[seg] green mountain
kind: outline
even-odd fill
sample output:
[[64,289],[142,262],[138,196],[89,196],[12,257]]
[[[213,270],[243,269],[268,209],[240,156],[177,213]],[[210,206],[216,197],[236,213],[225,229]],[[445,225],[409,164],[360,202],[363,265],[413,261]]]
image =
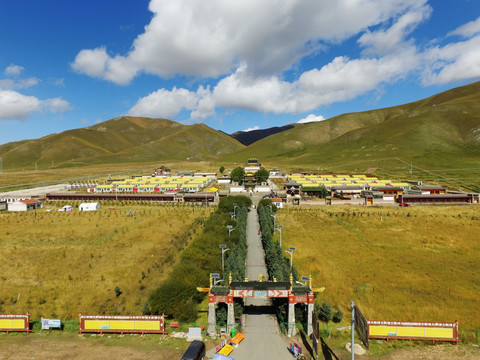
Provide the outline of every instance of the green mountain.
[[130,117],[120,117],[89,127],[51,135],[38,139],[9,143],[0,146],[0,155],[5,169],[22,167],[33,169],[36,162],[39,169],[49,168],[53,161],[55,168],[86,164],[109,164],[184,161],[209,161],[229,167],[234,163],[243,164],[249,158],[257,158],[269,168],[275,167],[290,170],[349,172],[373,172],[377,175],[401,179],[414,178],[439,181],[455,188],[480,191],[480,81],[469,85],[453,89],[416,102],[393,107],[357,113],[345,114],[319,122],[309,123],[276,133],[266,131],[255,134],[262,138],[248,146],[243,145],[231,136],[202,124],[184,125],[170,120]]
[[399,106],[358,113],[345,114],[320,122],[311,123],[266,137],[237,152],[228,154],[222,157],[223,161],[240,161],[252,157],[256,157],[269,164],[281,164],[295,168],[327,168],[332,170],[365,171],[371,168],[388,169],[390,174],[396,167],[400,173],[406,169],[416,169],[425,173],[439,173],[447,169],[459,169],[479,168],[480,162],[480,81],[469,85],[453,89],[419,101]]
[[36,162],[39,168],[45,168],[54,163],[56,168],[84,164],[131,163],[135,162],[188,160],[207,160],[242,149],[244,146],[228,135],[210,128],[204,124],[184,125],[170,120],[134,117],[124,117],[115,118],[90,127],[66,131],[58,134],[49,135],[39,139],[14,142],[6,144],[0,146],[0,157],[5,168],[9,168],[12,163],[16,168],[25,167],[32,168]]

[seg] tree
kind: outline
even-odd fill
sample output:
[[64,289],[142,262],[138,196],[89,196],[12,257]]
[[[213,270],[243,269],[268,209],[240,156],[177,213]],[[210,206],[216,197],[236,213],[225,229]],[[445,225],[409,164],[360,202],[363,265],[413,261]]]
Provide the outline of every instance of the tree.
[[223,174],[225,170],[225,168],[226,167],[222,166],[219,168],[219,172],[223,175]]
[[333,316],[333,312],[332,307],[330,304],[324,302],[320,307],[318,316],[321,321],[327,323],[332,320]]
[[255,174],[255,178],[257,182],[258,183],[265,182],[269,177],[269,172],[265,169],[259,169]]
[[321,186],[320,193],[320,197],[322,198],[326,198],[326,197],[328,194],[328,192],[325,186],[323,186],[322,188]]
[[231,177],[234,182],[242,183],[245,175],[244,169],[241,167],[237,167],[231,171]]
[[341,310],[337,310],[333,315],[332,320],[334,323],[340,323],[342,321],[343,317],[343,312]]

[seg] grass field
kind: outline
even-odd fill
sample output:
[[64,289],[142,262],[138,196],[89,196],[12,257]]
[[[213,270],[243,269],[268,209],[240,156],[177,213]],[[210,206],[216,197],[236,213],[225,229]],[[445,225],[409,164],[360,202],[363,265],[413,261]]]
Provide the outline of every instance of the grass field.
[[480,314],[476,308],[480,291],[480,247],[478,231],[480,227],[480,208],[476,206],[460,206],[389,208],[335,207],[309,208],[290,207],[279,211],[277,215],[277,224],[283,224],[282,238],[284,248],[295,245],[294,264],[301,275],[312,275],[314,287],[326,286],[326,291],[317,297],[318,302],[326,301],[345,312],[344,322],[349,319],[348,312],[350,301],[354,300],[369,320],[453,322],[458,319],[461,329],[480,329]]
[[[79,212],[75,210],[70,213],[40,210],[36,212],[0,214],[0,228],[2,232],[0,247],[2,258],[0,265],[0,312],[11,313],[31,313],[34,320],[41,317],[67,319],[75,319],[80,312],[86,314],[141,314],[143,306],[150,293],[164,279],[183,251],[200,229],[204,219],[210,215],[210,208],[167,205],[142,205],[138,204],[112,205],[104,204],[98,212]],[[113,291],[118,286],[121,293]],[[62,203],[56,203],[54,207],[60,207]]]

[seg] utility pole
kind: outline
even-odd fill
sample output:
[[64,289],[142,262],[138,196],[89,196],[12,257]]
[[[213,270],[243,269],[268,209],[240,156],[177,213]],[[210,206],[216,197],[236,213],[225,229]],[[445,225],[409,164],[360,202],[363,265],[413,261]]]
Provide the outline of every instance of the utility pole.
[[355,328],[355,318],[354,307],[354,303],[355,302],[351,301],[351,360],[354,360],[355,358],[354,352],[355,346],[354,344],[355,340],[354,332]]

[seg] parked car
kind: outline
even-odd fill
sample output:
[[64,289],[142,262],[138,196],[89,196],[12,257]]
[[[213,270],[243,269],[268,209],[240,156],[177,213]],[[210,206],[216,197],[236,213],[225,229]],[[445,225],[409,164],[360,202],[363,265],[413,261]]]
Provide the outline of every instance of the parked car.
[[411,205],[407,203],[400,203],[399,206],[402,207],[408,207]]
[[203,360],[205,356],[206,352],[206,350],[204,342],[198,340],[194,340],[184,354],[181,359],[182,360]]
[[60,209],[57,210],[60,212],[69,212],[73,211],[73,207],[69,205],[66,205],[64,206]]

